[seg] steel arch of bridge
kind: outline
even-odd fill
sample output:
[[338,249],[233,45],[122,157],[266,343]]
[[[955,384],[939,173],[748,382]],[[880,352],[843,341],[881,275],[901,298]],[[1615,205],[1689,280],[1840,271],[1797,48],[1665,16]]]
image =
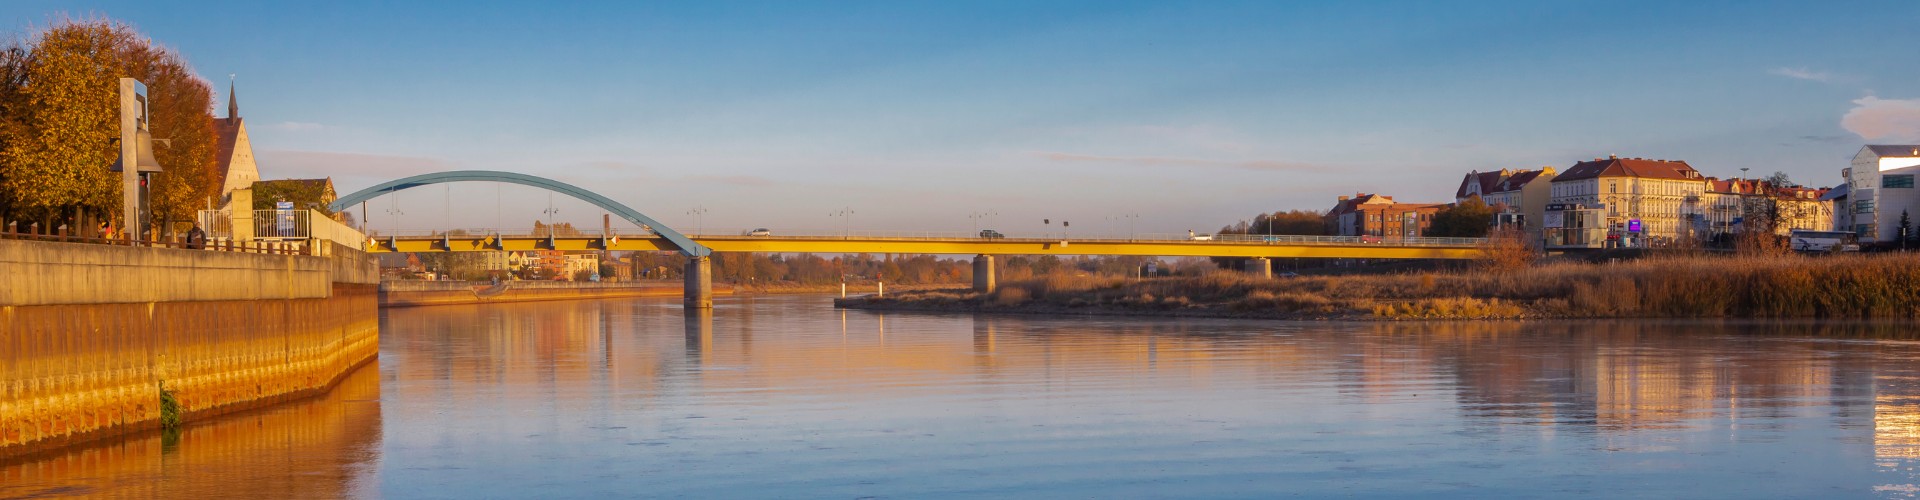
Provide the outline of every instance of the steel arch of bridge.
[[696,242],[656,220],[620,203],[582,188],[547,178],[510,172],[469,170],[432,173],[398,179],[361,190],[339,198],[328,207],[333,211],[338,212],[378,196],[406,189],[433,184],[468,181],[502,182],[537,187],[573,197],[593,204],[638,225],[648,228],[680,249],[681,253],[702,258],[711,254],[711,249]]

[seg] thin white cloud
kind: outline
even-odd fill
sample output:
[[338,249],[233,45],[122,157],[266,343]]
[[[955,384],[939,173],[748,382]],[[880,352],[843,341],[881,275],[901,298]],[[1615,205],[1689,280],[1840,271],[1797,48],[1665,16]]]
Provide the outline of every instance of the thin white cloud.
[[1315,172],[1332,170],[1330,166],[1307,163],[1270,160],[1228,160],[1143,156],[1114,156],[1092,155],[1057,152],[1035,152],[1034,155],[1051,161],[1064,162],[1126,164],[1148,166],[1173,167],[1237,168],[1250,170]]
[[1837,76],[1829,72],[1813,70],[1805,67],[1794,68],[1784,67],[1776,67],[1768,71],[1769,74],[1791,78],[1826,83],[1832,82]]
[[1920,99],[1884,99],[1873,96],[1869,96],[1853,101],[1855,107],[1848,111],[1841,120],[1842,127],[1866,140],[1920,141]]
[[294,132],[301,132],[325,130],[333,127],[317,123],[286,121],[270,125],[270,128],[281,131]]

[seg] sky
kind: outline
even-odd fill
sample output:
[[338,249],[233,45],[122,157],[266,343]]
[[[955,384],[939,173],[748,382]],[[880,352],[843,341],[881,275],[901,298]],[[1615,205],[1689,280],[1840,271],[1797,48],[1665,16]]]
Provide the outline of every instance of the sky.
[[[1604,155],[1685,160],[1708,176],[1786,174],[1805,185],[1832,186],[1860,145],[1920,142],[1920,29],[1920,2],[1391,2],[920,2],[207,2],[8,0],[0,9],[8,34],[22,38],[65,16],[117,18],[179,52],[219,90],[221,115],[231,74],[264,178],[332,177],[342,194],[404,176],[446,170],[503,170],[549,177],[597,191],[683,231],[735,231],[758,227],[796,234],[839,230],[1157,233],[1205,232],[1270,210],[1328,210],[1340,194],[1383,193],[1403,202],[1448,202],[1467,171],[1568,166]],[[524,227],[545,217],[597,226],[603,210],[531,188],[465,183],[413,189],[369,203],[365,212],[375,228]]]

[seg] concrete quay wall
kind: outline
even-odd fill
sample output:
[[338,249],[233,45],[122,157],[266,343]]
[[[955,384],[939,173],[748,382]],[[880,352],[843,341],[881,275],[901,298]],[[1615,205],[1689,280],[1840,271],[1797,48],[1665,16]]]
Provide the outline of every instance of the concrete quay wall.
[[[172,394],[183,419],[191,423],[209,416],[323,393],[353,369],[375,358],[378,351],[377,267],[364,253],[342,248],[327,257],[240,254],[192,250],[138,248],[46,242],[0,241],[0,279],[9,284],[0,295],[0,460],[120,434],[160,429],[162,389]],[[41,288],[25,292],[11,290],[24,281]]]
[[161,248],[147,248],[0,239],[0,304],[10,306],[311,298],[329,297],[332,283],[378,284],[378,271],[364,252],[335,245],[326,256],[276,255]]
[[562,300],[643,297],[664,297],[681,296],[684,287],[678,282],[666,282],[654,281],[609,283],[530,281],[509,281],[496,285],[486,282],[394,280],[380,283],[380,306],[385,307],[399,307]]

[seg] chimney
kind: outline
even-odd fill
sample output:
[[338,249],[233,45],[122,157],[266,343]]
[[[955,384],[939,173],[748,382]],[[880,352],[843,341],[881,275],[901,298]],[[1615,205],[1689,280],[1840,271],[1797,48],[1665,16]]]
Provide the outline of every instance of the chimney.
[[1607,159],[1614,160],[1620,159],[1617,155],[1609,154]]
[[1338,196],[1338,201],[1345,202],[1343,201],[1348,201],[1351,197],[1344,195],[1340,195],[1342,196]]

